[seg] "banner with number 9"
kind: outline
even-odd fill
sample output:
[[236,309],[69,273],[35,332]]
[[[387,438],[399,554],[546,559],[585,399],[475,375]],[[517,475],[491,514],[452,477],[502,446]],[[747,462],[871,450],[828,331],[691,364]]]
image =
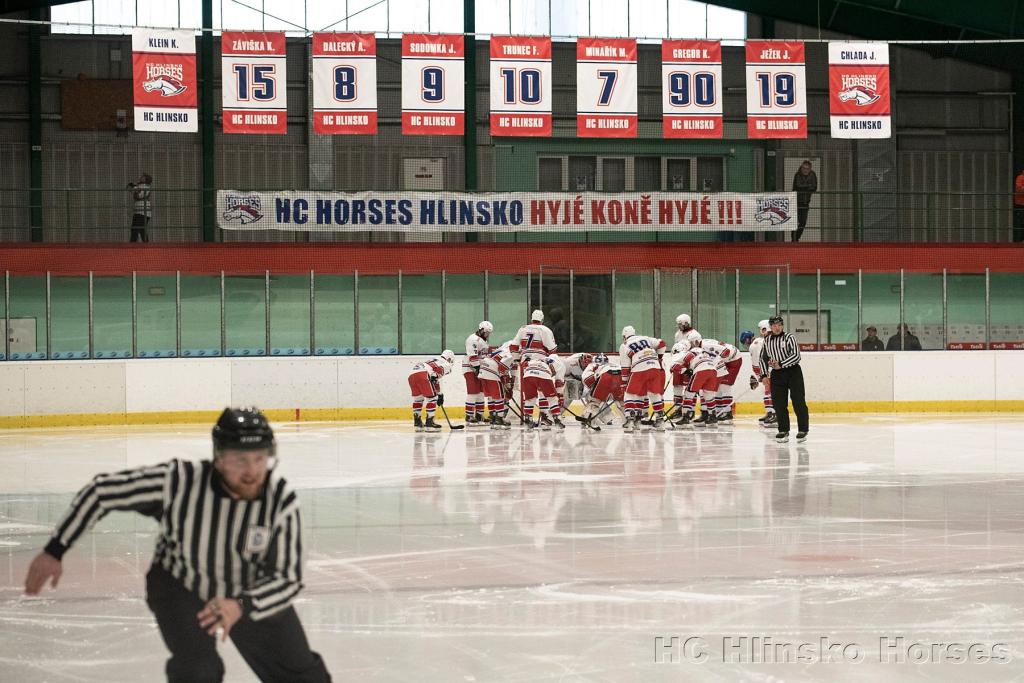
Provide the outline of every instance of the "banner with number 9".
[[464,135],[465,72],[464,61],[464,39],[462,35],[404,34],[402,41],[402,133],[408,135]]

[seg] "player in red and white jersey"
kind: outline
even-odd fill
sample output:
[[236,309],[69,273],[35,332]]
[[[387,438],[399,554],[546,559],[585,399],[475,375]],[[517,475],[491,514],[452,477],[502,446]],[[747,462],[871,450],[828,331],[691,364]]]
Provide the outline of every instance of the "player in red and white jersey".
[[[559,429],[564,429],[564,424],[559,420],[560,410],[554,381],[556,372],[553,357],[543,357],[535,353],[525,357],[521,364],[522,370],[523,409],[527,427],[532,429],[539,425],[544,429],[548,429],[548,425],[544,424],[544,418],[549,417],[552,424]],[[535,404],[540,410],[540,419],[536,424],[532,419]]]
[[604,411],[609,398],[622,409],[622,404],[624,400],[624,388],[621,377],[621,368],[616,364],[610,361],[606,354],[597,354],[592,363],[584,370],[582,381],[584,388],[582,397],[585,405],[585,410],[582,421],[588,424],[592,429],[599,430],[599,426],[591,424],[592,420]]
[[583,374],[588,367],[593,363],[594,357],[591,353],[575,353],[564,359],[566,368],[565,377],[582,381]]
[[510,348],[511,343],[507,342],[500,347],[492,351],[481,359],[479,373],[479,377],[483,392],[487,399],[491,425],[491,429],[507,429],[511,427],[511,423],[505,418],[507,411],[507,390],[510,391],[514,372],[518,365],[518,360]]
[[[764,339],[770,332],[769,321],[765,319],[758,322],[758,333],[744,332],[741,336],[741,343],[747,344],[753,373],[749,379],[751,390],[756,389],[762,382],[762,375],[760,367],[760,359],[764,343]],[[759,423],[765,426],[776,425],[777,420],[771,396],[770,383],[770,378],[764,378],[764,392],[763,403],[765,410],[765,415],[759,418]],[[750,341],[742,341],[748,334]]]
[[697,395],[701,397],[701,425],[715,425],[715,419],[711,410],[718,387],[717,363],[715,358],[703,352],[701,346],[690,346],[688,341],[684,340],[678,346],[682,355],[677,354],[670,369],[673,373],[688,376],[689,380],[684,392],[682,413],[674,422],[677,426],[688,425],[693,418]]
[[625,410],[628,417],[623,430],[630,433],[639,427],[644,409],[644,398],[649,399],[653,413],[653,424],[656,429],[663,430],[664,408],[663,398],[664,382],[664,372],[661,361],[666,348],[662,340],[637,334],[633,326],[625,326],[622,331],[623,342],[620,348],[620,363],[622,370],[622,380],[625,385]]
[[[446,348],[439,356],[415,364],[409,374],[408,381],[412,395],[412,405],[414,420],[414,426],[417,431],[425,430],[438,430],[442,427],[434,421],[434,417],[437,405],[443,405],[443,394],[438,391],[441,378],[453,371],[454,353]],[[425,406],[426,412],[426,422],[421,421],[420,412]]]
[[685,414],[684,400],[688,384],[692,376],[682,363],[684,357],[690,346],[688,342],[680,341],[674,344],[670,361],[669,369],[672,380],[673,394],[673,406],[669,412],[674,419],[679,419]]
[[701,347],[705,353],[714,354],[717,358],[717,370],[719,386],[711,412],[715,414],[718,422],[730,422],[733,418],[733,387],[742,365],[742,358],[737,347],[727,343],[714,340],[704,339]]
[[565,360],[557,354],[554,354],[549,357],[554,371],[554,375],[553,379],[558,401],[560,412],[565,412],[565,383],[567,372],[567,365]]
[[694,339],[690,333],[697,331],[692,327],[690,315],[686,314],[679,314],[676,319],[677,329],[674,338],[674,344],[676,344],[687,339],[692,343]]
[[483,424],[484,416],[484,394],[479,378],[480,360],[492,350],[488,343],[489,336],[493,331],[493,324],[485,320],[479,323],[477,331],[466,338],[466,355],[462,363],[462,369],[466,385],[466,425]]
[[558,351],[552,330],[543,324],[544,316],[542,311],[538,309],[532,312],[530,323],[521,327],[512,340],[511,350],[519,355],[523,368],[531,355],[543,358]]

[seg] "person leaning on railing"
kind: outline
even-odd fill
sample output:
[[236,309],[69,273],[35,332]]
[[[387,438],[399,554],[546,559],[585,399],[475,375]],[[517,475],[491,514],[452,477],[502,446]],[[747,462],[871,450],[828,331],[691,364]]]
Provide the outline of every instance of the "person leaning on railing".
[[133,190],[132,195],[134,203],[130,241],[148,242],[147,226],[152,217],[152,193],[151,188],[152,176],[144,172],[136,182],[128,184],[128,188]]
[[1024,241],[1024,169],[1021,169],[1015,179],[1014,186],[1014,214],[1013,241],[1017,242]]

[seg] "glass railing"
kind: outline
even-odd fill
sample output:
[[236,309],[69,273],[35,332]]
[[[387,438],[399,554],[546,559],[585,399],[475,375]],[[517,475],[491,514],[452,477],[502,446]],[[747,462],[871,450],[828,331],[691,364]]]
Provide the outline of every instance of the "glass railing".
[[266,273],[259,275],[164,273],[131,273],[114,276],[3,275],[0,319],[9,332],[0,351],[5,360],[305,356],[369,356],[436,353],[445,347],[461,352],[465,339],[483,318],[493,322],[495,344],[510,338],[537,307],[544,310],[561,352],[617,349],[621,326],[632,325],[642,332],[672,340],[676,315],[687,312],[703,335],[735,343],[743,330],[755,330],[758,321],[779,313],[807,350],[1024,349],[1024,273],[791,272],[785,268],[587,272],[545,269],[541,272],[457,274]]

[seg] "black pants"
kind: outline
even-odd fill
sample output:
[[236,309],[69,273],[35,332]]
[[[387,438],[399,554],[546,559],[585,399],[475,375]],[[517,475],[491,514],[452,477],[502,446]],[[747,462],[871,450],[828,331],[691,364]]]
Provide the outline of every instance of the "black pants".
[[1019,242],[1024,241],[1024,206],[1016,205],[1014,207],[1014,217],[1013,242]]
[[788,433],[790,429],[790,418],[788,408],[788,404],[791,398],[798,423],[798,431],[806,433],[809,429],[809,415],[805,399],[805,387],[802,371],[799,364],[792,367],[772,370],[770,377],[772,402],[777,414],[778,424],[778,431]]
[[798,206],[798,228],[793,235],[793,241],[798,243],[803,233],[807,223],[809,214],[809,206]]
[[130,241],[133,242],[139,241],[144,242],[148,242],[148,235],[146,229],[149,219],[147,216],[140,214],[133,214]]
[[[200,628],[196,614],[204,607],[204,602],[161,567],[152,565],[146,577],[148,606],[155,616],[163,639],[171,654],[165,666],[168,682],[217,683],[224,678],[224,665],[216,650],[215,639]],[[330,677],[320,656],[311,650],[294,608],[289,609],[257,622],[243,616],[232,628],[229,636],[244,659],[261,681],[308,683],[330,682]]]

